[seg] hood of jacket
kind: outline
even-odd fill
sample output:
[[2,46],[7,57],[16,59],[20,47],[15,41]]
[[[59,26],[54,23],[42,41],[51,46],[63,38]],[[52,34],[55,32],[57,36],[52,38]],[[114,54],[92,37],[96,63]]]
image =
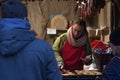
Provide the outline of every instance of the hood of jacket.
[[35,39],[35,34],[36,36],[35,32],[29,30],[30,26],[30,25],[27,21],[20,19],[1,19],[0,22],[0,55],[5,56],[11,56],[16,54],[22,50],[26,46]]

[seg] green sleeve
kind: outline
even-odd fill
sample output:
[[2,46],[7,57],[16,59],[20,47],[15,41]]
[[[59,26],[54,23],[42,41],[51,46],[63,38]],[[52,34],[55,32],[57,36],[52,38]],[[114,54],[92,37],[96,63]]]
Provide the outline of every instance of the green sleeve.
[[56,58],[56,60],[59,62],[63,62],[63,60],[61,56],[60,56],[62,48],[63,48],[65,42],[66,42],[65,38],[66,39],[65,33],[63,34],[62,34],[58,37],[57,38],[54,43],[53,46],[52,45]]
[[[91,59],[92,57],[92,51],[89,40],[87,40],[87,43],[85,48],[86,54],[86,56],[91,55]],[[92,62],[92,60],[87,63],[85,64],[88,65],[92,63]]]

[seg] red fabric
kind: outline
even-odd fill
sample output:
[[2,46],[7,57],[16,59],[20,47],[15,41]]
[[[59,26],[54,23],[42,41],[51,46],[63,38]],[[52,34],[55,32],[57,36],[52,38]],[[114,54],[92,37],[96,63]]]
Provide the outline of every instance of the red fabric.
[[108,47],[101,41],[99,40],[94,40],[91,44],[92,50],[99,49],[100,48],[105,51]]
[[62,50],[62,51],[61,55],[64,61],[64,68],[70,70],[82,70],[83,68],[83,64],[80,58],[85,58],[85,51],[83,46],[81,47],[75,47],[70,45],[68,41],[67,41],[64,46]]

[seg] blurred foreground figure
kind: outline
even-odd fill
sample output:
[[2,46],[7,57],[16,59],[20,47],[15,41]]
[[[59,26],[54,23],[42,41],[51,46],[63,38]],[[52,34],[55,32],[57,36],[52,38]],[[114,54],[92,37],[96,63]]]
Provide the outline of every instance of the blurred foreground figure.
[[103,71],[103,80],[120,80],[120,28],[116,28],[118,29],[113,30],[110,35],[110,39],[109,37],[110,41],[109,45],[111,46],[111,49],[112,47],[114,58],[113,56],[112,60],[108,63]]
[[0,80],[62,80],[62,77],[57,65],[56,59],[55,58],[54,53],[51,46],[46,42],[42,40],[38,39],[35,38],[36,34],[34,31],[30,31],[30,25],[28,21],[26,20],[27,16],[27,10],[25,6],[19,1],[15,1],[15,0],[13,1],[5,1],[2,5],[1,7],[2,19],[0,19]]

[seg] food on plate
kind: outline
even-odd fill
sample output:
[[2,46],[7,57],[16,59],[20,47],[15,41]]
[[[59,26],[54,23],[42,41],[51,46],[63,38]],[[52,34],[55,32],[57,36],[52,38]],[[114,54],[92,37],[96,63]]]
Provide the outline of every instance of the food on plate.
[[102,75],[102,73],[96,70],[75,70],[75,72],[79,75]]

